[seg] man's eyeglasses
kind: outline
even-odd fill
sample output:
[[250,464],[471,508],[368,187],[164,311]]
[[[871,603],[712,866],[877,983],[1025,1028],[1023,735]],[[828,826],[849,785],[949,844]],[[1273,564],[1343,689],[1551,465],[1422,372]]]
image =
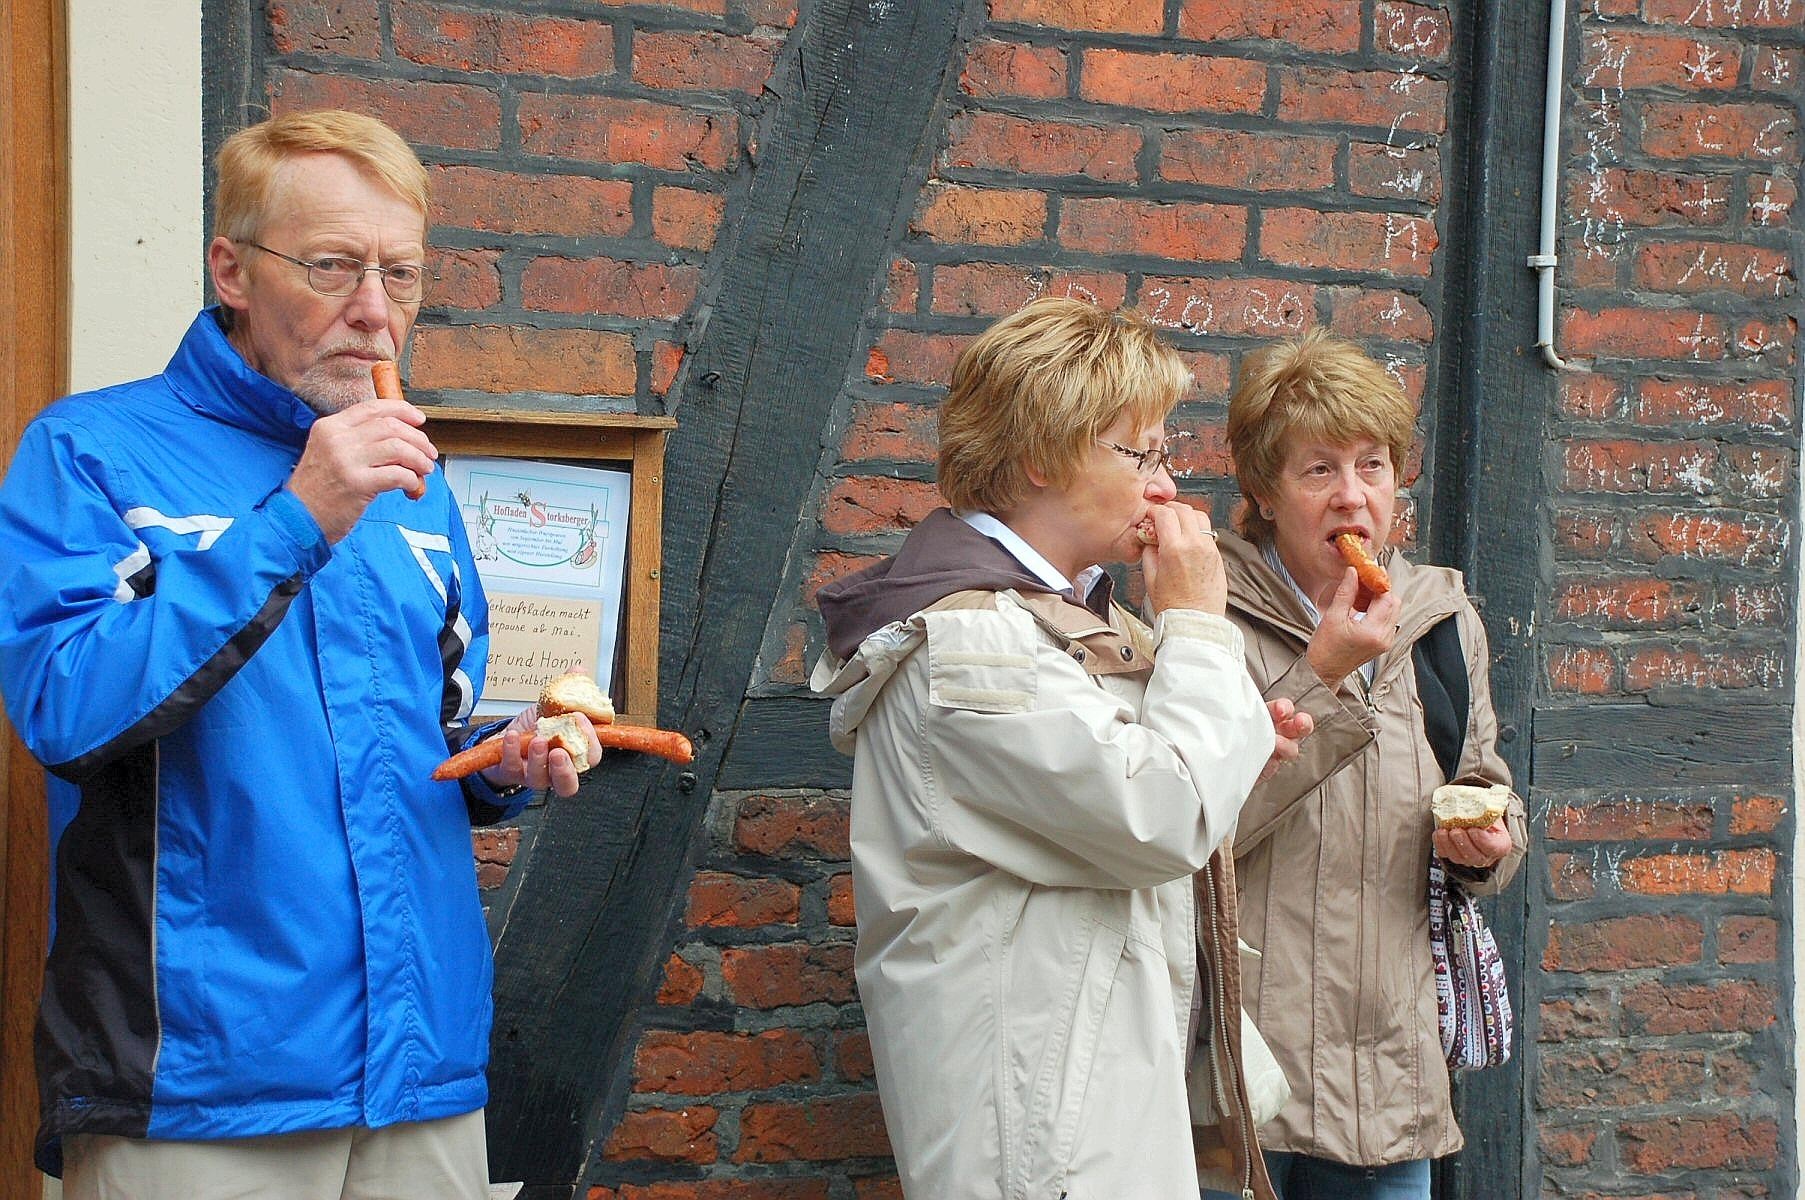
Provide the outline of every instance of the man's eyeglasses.
[[1156,474],[1163,468],[1169,471],[1172,469],[1168,448],[1163,447],[1147,450],[1135,449],[1098,438],[1098,444],[1135,461],[1137,472],[1143,476],[1151,476]]
[[251,247],[306,270],[308,284],[317,293],[331,297],[346,297],[355,293],[367,273],[378,273],[388,297],[400,303],[420,302],[424,293],[425,269],[421,264],[401,263],[388,266],[367,265],[354,258],[339,256],[326,256],[310,261],[288,255],[256,242],[243,242]]

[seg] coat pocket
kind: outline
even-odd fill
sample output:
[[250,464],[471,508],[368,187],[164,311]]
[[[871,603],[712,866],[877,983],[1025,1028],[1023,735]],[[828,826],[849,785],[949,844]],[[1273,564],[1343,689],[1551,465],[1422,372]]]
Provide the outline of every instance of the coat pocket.
[[929,702],[937,707],[988,713],[1024,713],[1035,708],[1038,682],[1033,627],[1025,614],[959,611],[926,614]]
[[[1075,1152],[1075,1140],[1083,1117],[1106,1014],[1127,951],[1124,932],[1093,919],[1085,924],[1089,935],[1081,939],[1069,976],[1070,984],[1057,999],[1053,1021],[1040,1051],[1029,1094],[1020,1109],[1019,1145],[1006,1194],[1012,1198],[1035,1196],[1046,1190],[1057,1195],[1060,1181]],[[1011,1008],[1040,1005],[1053,997],[1011,996]]]

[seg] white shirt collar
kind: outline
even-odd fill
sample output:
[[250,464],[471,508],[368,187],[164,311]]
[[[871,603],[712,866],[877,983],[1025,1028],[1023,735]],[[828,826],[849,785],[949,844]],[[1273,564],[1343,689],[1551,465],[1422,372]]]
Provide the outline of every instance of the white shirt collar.
[[1041,554],[1017,533],[995,516],[986,512],[974,511],[955,514],[976,531],[997,542],[1043,583],[1056,592],[1070,593],[1082,602],[1105,572],[1100,565],[1092,565],[1080,572],[1076,580],[1069,580]]

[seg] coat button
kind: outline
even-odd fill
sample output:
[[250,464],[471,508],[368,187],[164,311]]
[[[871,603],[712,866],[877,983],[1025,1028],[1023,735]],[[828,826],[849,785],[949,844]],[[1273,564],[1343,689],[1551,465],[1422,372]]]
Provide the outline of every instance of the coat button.
[[1071,651],[1074,660],[1082,664],[1086,657],[1086,651],[1081,646],[1074,646]]
[[1122,646],[1120,652],[1121,656],[1124,661],[1132,661],[1135,657],[1133,647],[1127,646]]

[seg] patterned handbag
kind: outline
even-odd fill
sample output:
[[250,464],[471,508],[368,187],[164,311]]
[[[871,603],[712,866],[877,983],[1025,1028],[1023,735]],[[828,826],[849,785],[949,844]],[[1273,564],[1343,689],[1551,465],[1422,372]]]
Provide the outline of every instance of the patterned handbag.
[[1438,1009],[1440,1040],[1449,1069],[1468,1070],[1502,1065],[1510,1060],[1514,1017],[1508,994],[1504,967],[1494,939],[1479,910],[1476,901],[1448,878],[1439,858],[1431,857],[1429,871],[1429,931]]
[[[1431,854],[1428,875],[1429,929],[1441,1044],[1450,1070],[1469,1070],[1501,1065],[1510,1059],[1514,1022],[1502,959],[1474,898],[1450,879],[1440,859]],[[1468,700],[1464,661],[1455,620],[1450,617],[1431,629],[1413,648],[1419,692],[1424,708],[1425,732],[1446,778],[1453,779],[1463,749]]]

